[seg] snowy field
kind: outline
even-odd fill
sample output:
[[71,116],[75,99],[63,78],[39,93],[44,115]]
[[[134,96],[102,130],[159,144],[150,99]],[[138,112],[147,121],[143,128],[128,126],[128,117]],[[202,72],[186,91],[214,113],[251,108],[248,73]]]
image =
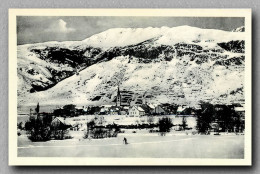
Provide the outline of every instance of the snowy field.
[[[157,133],[149,133],[149,129],[122,129],[126,133],[119,133],[117,138],[94,139],[83,139],[84,131],[70,131],[69,133],[74,139],[62,140],[53,140],[46,142],[31,142],[27,137],[24,131],[21,131],[22,135],[18,137],[18,156],[23,157],[121,157],[128,158],[135,157],[139,158],[143,157],[148,158],[226,158],[239,159],[244,158],[244,135],[236,135],[231,133],[218,136],[212,135],[192,135],[192,132],[195,131],[196,117],[188,117],[186,118],[188,126],[194,129],[183,132],[185,131],[175,131],[173,127],[171,132],[166,134],[166,136],[162,136]],[[84,125],[88,122],[96,117],[103,117],[103,124],[110,124],[114,123],[122,125],[126,125],[147,123],[147,116],[139,117],[133,117],[118,115],[112,115],[96,116],[85,115],[77,117],[67,118],[71,123]],[[177,117],[172,115],[168,115],[172,120],[173,124],[181,124],[182,120],[182,117]],[[18,121],[24,122],[30,117],[26,116],[18,116]],[[123,138],[126,137],[129,143],[128,145],[123,144]],[[161,116],[155,116],[153,122],[156,123]],[[137,133],[133,133],[134,130]]]
[[[85,131],[76,131],[72,132],[74,138],[66,140],[53,140],[46,142],[31,142],[25,134],[18,137],[18,156],[21,157],[118,157],[129,158],[134,157],[139,158],[143,157],[144,158],[221,158],[240,159],[244,158],[244,135],[224,134],[219,136],[209,135],[193,135],[178,131],[173,131],[165,136],[161,136],[157,133],[148,133],[148,130],[145,129],[141,130],[134,130],[137,132],[132,134],[133,130],[126,130],[125,133],[119,134],[117,138],[95,139],[81,139]],[[126,137],[129,144],[123,144],[123,138]]]
[[[79,124],[83,126],[84,125],[88,122],[96,118],[100,120],[101,119],[102,119],[102,123],[105,125],[114,123],[120,125],[129,125],[144,124],[148,124],[149,122],[149,116],[133,117],[126,115],[83,115],[81,116],[66,118],[67,122],[68,121],[73,125]],[[158,120],[163,117],[167,117],[171,118],[173,124],[175,125],[182,124],[182,116],[168,115],[164,115],[162,116],[152,116],[152,123],[158,123]],[[188,127],[195,129],[196,123],[196,117],[192,116],[185,116],[187,123]],[[27,115],[19,115],[18,118],[18,123],[20,122],[24,122],[22,123],[25,124],[25,122],[29,120],[29,116]]]

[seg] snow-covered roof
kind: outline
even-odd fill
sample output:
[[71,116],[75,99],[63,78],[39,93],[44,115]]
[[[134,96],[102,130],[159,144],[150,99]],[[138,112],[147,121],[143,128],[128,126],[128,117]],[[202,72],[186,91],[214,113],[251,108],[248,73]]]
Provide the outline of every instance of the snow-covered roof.
[[188,107],[183,106],[179,106],[177,110],[177,112],[182,112]]
[[113,106],[114,105],[102,105],[102,107],[104,107],[109,108]]
[[73,122],[69,120],[64,118],[65,117],[56,117],[53,121],[56,119],[58,120],[65,125],[71,125],[72,127],[73,123]]
[[245,111],[244,107],[235,107],[234,110],[240,112],[241,112]]
[[200,105],[195,105],[193,108],[197,110],[202,109]]
[[83,109],[83,107],[75,107],[75,109]]
[[139,106],[138,108],[137,106],[138,111],[144,112],[144,109],[143,108]]
[[153,109],[156,107],[156,106],[152,104],[148,104],[149,107]]
[[132,106],[131,109],[134,108],[141,112],[144,112],[144,109],[140,106]]
[[107,110],[105,108],[101,108],[100,112],[105,112]]

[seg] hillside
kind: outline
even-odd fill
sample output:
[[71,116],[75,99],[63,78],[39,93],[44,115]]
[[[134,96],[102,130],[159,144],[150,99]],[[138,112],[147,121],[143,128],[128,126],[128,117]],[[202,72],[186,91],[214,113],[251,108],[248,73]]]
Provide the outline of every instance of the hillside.
[[244,91],[245,41],[244,32],[229,32],[220,30],[204,29],[186,26],[170,28],[165,27],[159,28],[122,28],[110,29],[99,34],[94,35],[82,41],[72,42],[51,42],[18,46],[18,105],[27,104],[27,105],[34,104],[39,101],[44,104],[64,104],[68,103],[85,104],[112,104],[116,94],[118,83],[123,96],[124,102],[138,103],[142,102],[163,103],[167,102],[171,103],[195,105],[201,100],[219,103],[227,103],[244,102]]

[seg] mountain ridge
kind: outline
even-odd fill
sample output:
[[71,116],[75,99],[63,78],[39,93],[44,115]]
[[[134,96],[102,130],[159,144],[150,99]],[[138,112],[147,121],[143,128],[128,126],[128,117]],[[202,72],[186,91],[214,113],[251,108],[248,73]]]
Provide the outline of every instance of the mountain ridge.
[[[129,91],[125,94],[132,103],[142,100],[152,102],[170,102],[188,104],[197,103],[201,100],[207,100],[213,102],[243,102],[244,70],[244,49],[245,45],[244,40],[244,33],[221,31],[223,30],[203,29],[185,26],[170,28],[164,27],[160,28],[130,29],[111,29],[90,37],[82,41],[56,42],[52,42],[33,44],[18,46],[18,104],[26,103],[31,104],[38,101],[48,104],[57,102],[62,103],[101,104],[112,103],[118,83],[120,83],[122,90]],[[233,82],[230,86],[226,85],[220,87],[215,84]],[[158,70],[163,69],[164,74]],[[97,97],[99,100],[92,101]],[[148,74],[144,77],[143,78],[143,74]],[[38,85],[37,89],[34,88]]]

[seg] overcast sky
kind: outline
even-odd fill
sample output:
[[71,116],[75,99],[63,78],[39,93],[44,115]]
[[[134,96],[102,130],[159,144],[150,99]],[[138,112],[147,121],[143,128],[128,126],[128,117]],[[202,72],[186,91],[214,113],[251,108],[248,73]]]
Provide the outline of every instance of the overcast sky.
[[46,17],[19,16],[17,19],[17,40],[18,44],[34,43],[50,41],[64,41],[83,40],[93,35],[101,32],[111,28],[131,28],[160,27],[164,26],[171,27],[186,25],[203,28],[214,29],[219,29],[229,31],[244,25],[244,18],[228,18],[220,17],[222,18],[214,17],[216,18],[196,17],[129,17],[68,17],[60,16],[50,17]]

